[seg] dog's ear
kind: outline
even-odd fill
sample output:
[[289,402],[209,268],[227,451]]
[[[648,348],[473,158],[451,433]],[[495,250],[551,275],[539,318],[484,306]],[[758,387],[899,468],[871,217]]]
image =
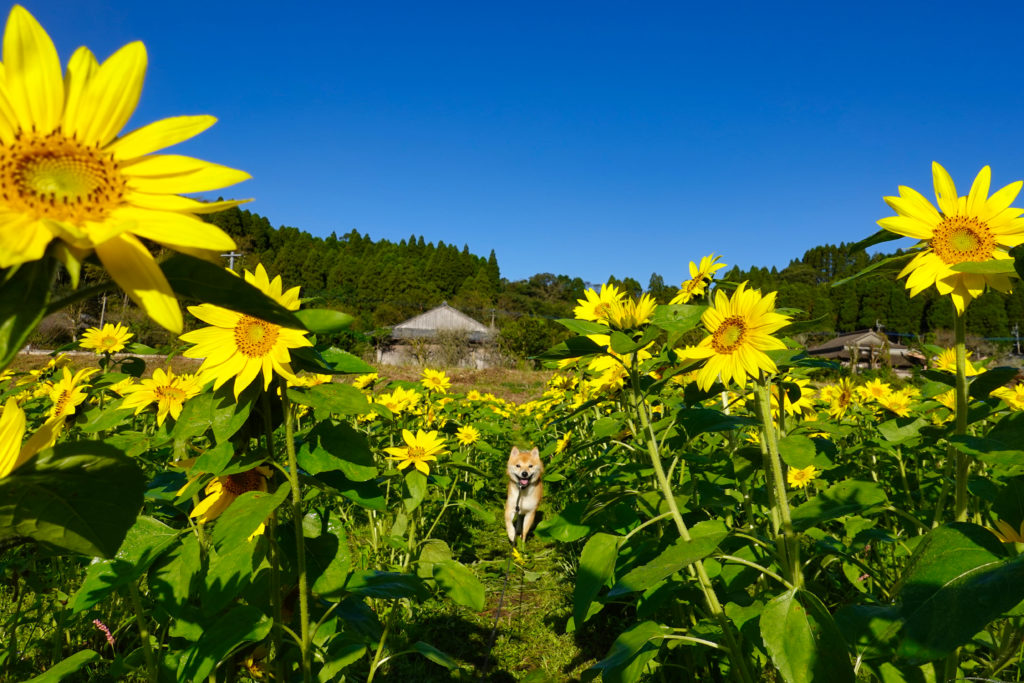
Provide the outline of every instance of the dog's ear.
[[539,450],[536,446],[531,450],[530,455],[532,456],[539,457]]
[[511,457],[516,457],[521,454],[520,453],[519,449],[517,447],[513,446],[511,450],[510,458]]

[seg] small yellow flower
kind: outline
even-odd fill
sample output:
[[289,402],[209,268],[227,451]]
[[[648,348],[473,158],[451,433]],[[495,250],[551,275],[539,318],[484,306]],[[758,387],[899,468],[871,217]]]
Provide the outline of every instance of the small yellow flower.
[[820,390],[820,399],[826,403],[828,412],[831,417],[838,420],[842,418],[848,410],[857,401],[857,393],[851,378],[842,378],[836,385],[827,385]]
[[911,403],[910,397],[906,394],[899,391],[891,392],[887,395],[878,399],[879,405],[901,417],[907,417],[910,415]]
[[422,373],[421,383],[427,391],[443,394],[447,392],[450,387],[451,383],[450,379],[444,371],[425,368]]
[[869,401],[873,400],[878,401],[888,396],[891,392],[891,386],[887,383],[883,382],[879,379],[869,381],[857,389],[863,401]]
[[378,373],[369,373],[358,376],[354,379],[353,384],[356,388],[363,389],[371,385],[379,379]]
[[1001,387],[993,391],[991,395],[1001,399],[1013,410],[1018,411],[1024,410],[1024,383],[1019,383],[1012,387]]
[[425,475],[429,475],[429,468],[428,461],[437,461],[437,456],[447,453],[443,438],[435,431],[425,432],[419,429],[415,435],[409,430],[403,428],[403,439],[406,443],[406,447],[389,447],[384,449],[389,455],[389,459],[398,461],[398,469],[403,470],[411,465]]
[[648,294],[643,294],[637,301],[630,298],[623,298],[612,303],[607,318],[612,326],[619,329],[629,329],[639,327],[649,322],[658,303]]
[[676,296],[669,302],[673,305],[687,303],[692,299],[706,295],[708,285],[713,279],[716,272],[727,265],[719,262],[722,257],[711,254],[702,258],[699,266],[692,260],[689,265],[690,279],[682,283]]
[[376,403],[384,406],[394,414],[398,415],[404,412],[414,410],[419,404],[423,396],[415,391],[410,389],[408,390],[401,387],[396,387],[392,392],[380,395],[376,398]]
[[[267,491],[267,481],[272,471],[265,467],[261,466],[247,471],[215,478],[205,486],[205,498],[195,506],[189,516],[198,519],[203,522],[210,522],[216,519],[242,494],[252,491]],[[265,524],[261,523],[257,529],[249,538],[250,540],[264,532]]]
[[476,428],[471,425],[464,425],[457,430],[456,434],[456,438],[459,443],[464,446],[468,446],[478,441],[480,437],[480,433]]
[[1009,523],[997,518],[996,523],[997,529],[988,529],[1001,541],[1005,543],[1024,543],[1024,521],[1022,521],[1019,529],[1014,529]]
[[612,284],[605,284],[601,286],[600,293],[596,292],[592,289],[587,289],[584,293],[585,298],[577,300],[578,304],[574,309],[574,315],[577,319],[596,322],[607,322],[614,306],[625,298],[625,294]]
[[556,445],[555,453],[561,453],[566,451],[571,441],[571,433],[566,433],[563,437],[559,438]]
[[48,415],[49,418],[64,418],[74,413],[77,406],[84,402],[87,397],[85,390],[87,387],[81,384],[98,370],[90,368],[80,370],[73,375],[65,366],[62,370],[62,379],[46,386],[46,393],[53,405]]
[[184,402],[198,394],[202,388],[192,375],[175,376],[171,368],[165,372],[159,368],[154,371],[152,379],[142,379],[140,383],[125,390],[127,397],[121,405],[125,408],[135,408],[135,414],[139,414],[148,406],[155,403],[158,409],[157,424],[161,426],[168,415],[177,420],[182,410]]
[[22,440],[26,431],[26,416],[14,397],[8,399],[0,415],[0,478],[6,477],[41,450],[52,445],[63,422],[62,418],[48,421],[22,445]]
[[[956,356],[955,349],[945,349],[933,359],[935,369],[955,374],[956,372]],[[984,368],[976,368],[969,359],[972,354],[970,351],[965,351],[965,376],[975,376],[984,372]]]
[[[304,330],[288,328],[211,304],[201,304],[188,309],[194,316],[211,325],[179,336],[184,341],[195,344],[182,355],[189,358],[204,359],[198,374],[203,383],[214,379],[214,388],[218,389],[229,380],[234,379],[233,391],[236,398],[262,373],[264,390],[268,389],[275,372],[289,381],[296,381],[290,365],[290,349],[311,346]],[[290,310],[297,310],[299,306],[299,287],[284,291],[280,275],[270,280],[261,263],[254,272],[245,271],[244,279]]]
[[134,336],[127,327],[119,323],[112,325],[106,322],[101,329],[93,327],[87,329],[83,334],[79,344],[82,348],[94,350],[97,354],[110,353],[115,353],[123,350],[128,341]]
[[813,480],[818,475],[818,471],[813,465],[803,468],[790,468],[787,474],[787,481],[790,486],[794,488],[802,488],[807,486],[809,482]]

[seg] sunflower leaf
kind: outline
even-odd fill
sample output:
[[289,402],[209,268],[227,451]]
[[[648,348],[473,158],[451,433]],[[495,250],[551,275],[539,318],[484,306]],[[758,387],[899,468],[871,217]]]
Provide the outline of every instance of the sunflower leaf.
[[0,369],[5,368],[13,359],[46,314],[51,286],[57,263],[54,258],[44,258],[12,268],[0,270]]

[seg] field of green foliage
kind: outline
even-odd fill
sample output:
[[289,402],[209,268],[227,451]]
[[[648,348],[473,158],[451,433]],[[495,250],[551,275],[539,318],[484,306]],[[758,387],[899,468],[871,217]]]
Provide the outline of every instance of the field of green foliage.
[[[884,200],[894,212],[856,250],[903,236],[919,240],[914,249],[870,264],[858,277],[897,267],[912,296],[931,291],[948,304],[954,335],[952,348],[926,347],[926,366],[909,378],[848,376],[838,365],[809,356],[794,339],[813,322],[794,322],[799,311],[776,308],[776,294],[721,277],[722,256],[706,255],[667,301],[627,294],[613,283],[585,291],[571,317],[558,321],[570,336],[536,358],[547,371],[503,384],[453,385],[454,369],[426,368],[397,377],[323,341],[350,326],[350,314],[307,305],[298,289],[259,265],[237,274],[217,264],[233,239],[197,216],[237,206],[235,201],[202,202],[183,195],[219,190],[247,177],[244,172],[160,150],[203,132],[212,116],[173,117],[122,134],[138,100],[147,57],[142,43],[129,44],[102,62],[80,47],[63,68],[47,33],[23,7],[13,7],[5,29],[0,87],[0,187],[0,557],[0,681],[586,681],[881,681],[1021,680],[1024,633],[1024,391],[1016,369],[971,356],[965,344],[967,312],[978,297],[1008,294],[1024,274],[1024,211],[1012,207],[1022,182],[992,192],[986,166],[962,196],[942,166],[933,164],[935,203],[908,186]],[[44,317],[116,288],[176,340],[164,364],[121,323],[89,329],[73,346],[91,362],[55,353],[40,364],[16,360]],[[528,540],[509,544],[502,516],[512,448],[537,448],[544,464],[545,500]],[[85,266],[105,272],[112,281],[78,287]],[[73,288],[53,288],[59,273]]]

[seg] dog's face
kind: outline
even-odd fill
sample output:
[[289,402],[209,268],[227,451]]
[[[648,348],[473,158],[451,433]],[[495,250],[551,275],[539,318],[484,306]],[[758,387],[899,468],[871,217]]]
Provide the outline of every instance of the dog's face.
[[529,451],[521,451],[513,446],[507,467],[510,479],[521,487],[526,487],[538,481],[543,471],[543,466],[540,459],[539,450],[535,448]]

